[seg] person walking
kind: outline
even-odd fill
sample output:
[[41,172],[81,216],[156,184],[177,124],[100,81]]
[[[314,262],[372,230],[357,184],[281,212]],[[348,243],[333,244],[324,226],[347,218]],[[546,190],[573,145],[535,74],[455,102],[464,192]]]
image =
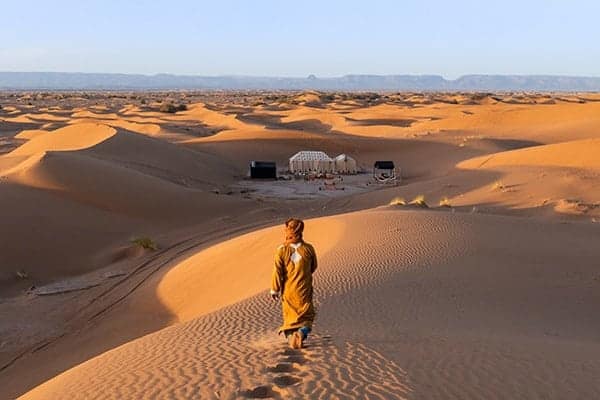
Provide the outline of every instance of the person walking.
[[275,256],[275,263],[272,275],[270,295],[275,300],[281,299],[283,323],[279,330],[279,334],[283,333],[288,340],[290,347],[297,349],[302,348],[304,342],[311,331],[315,316],[315,311],[313,301],[313,280],[312,276],[317,267],[317,258],[315,248],[310,244],[303,241],[304,221],[290,217],[285,223],[285,242],[277,248]]

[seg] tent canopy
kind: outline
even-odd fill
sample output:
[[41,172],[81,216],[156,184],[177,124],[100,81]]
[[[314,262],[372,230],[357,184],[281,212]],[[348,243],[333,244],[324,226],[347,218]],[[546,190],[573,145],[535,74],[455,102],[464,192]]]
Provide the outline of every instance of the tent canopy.
[[339,154],[335,159],[335,168],[338,173],[349,173],[353,174],[357,172],[357,165],[356,160],[349,156],[345,154]]
[[332,161],[332,160],[325,152],[321,151],[300,151],[291,157],[289,161],[317,161],[321,160]]
[[335,172],[335,161],[322,151],[300,151],[294,155],[289,159],[290,169],[291,173],[302,172]]
[[334,159],[337,161],[356,161],[353,158],[345,154],[340,154]]

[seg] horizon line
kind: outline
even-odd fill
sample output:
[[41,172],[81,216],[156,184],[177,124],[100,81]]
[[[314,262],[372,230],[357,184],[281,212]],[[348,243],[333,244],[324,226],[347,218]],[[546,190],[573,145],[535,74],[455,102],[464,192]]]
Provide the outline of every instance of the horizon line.
[[437,77],[449,81],[455,81],[465,77],[479,76],[522,77],[541,77],[564,78],[600,78],[600,75],[583,75],[561,74],[535,73],[467,73],[458,75],[456,78],[448,78],[442,74],[430,73],[390,73],[386,74],[366,73],[351,73],[338,75],[324,76],[319,76],[313,73],[304,76],[270,75],[234,74],[223,74],[219,75],[163,72],[151,73],[121,72],[94,72],[72,71],[46,71],[42,70],[38,71],[20,71],[0,70],[0,74],[70,74],[93,75],[119,75],[144,76],[148,77],[161,76],[197,77],[210,78],[262,78],[295,79],[337,79],[350,76],[371,77]]

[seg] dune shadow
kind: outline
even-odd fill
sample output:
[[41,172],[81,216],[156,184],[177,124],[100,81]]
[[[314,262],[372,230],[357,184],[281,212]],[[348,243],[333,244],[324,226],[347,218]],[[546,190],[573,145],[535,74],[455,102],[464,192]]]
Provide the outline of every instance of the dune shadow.
[[239,113],[235,112],[237,120],[248,124],[261,125],[267,127],[275,127],[274,129],[281,124],[281,119],[285,115],[276,115],[260,113],[248,112]]
[[224,130],[227,130],[228,128],[224,126],[213,126],[198,122],[183,122],[162,122],[157,124],[161,129],[170,133],[182,134],[189,135],[195,137],[209,137],[214,135]]
[[348,121],[353,125],[358,126],[370,126],[383,125],[397,127],[409,127],[419,120],[413,119],[356,119],[348,117],[344,117]]
[[485,139],[488,141],[507,151],[543,145],[545,144],[537,141],[526,140],[510,139],[489,138],[491,139]]
[[266,129],[275,130],[291,130],[304,131],[316,133],[325,133],[331,131],[332,126],[324,123],[317,119],[307,119],[296,121],[286,122],[282,122],[283,115],[276,115],[256,113],[246,113],[244,114],[237,114],[235,118],[245,123],[246,123],[264,126]]
[[0,120],[0,137],[7,138],[12,138],[20,132],[24,130],[40,129],[40,127],[46,122],[41,122],[37,123],[33,122],[12,122]]
[[18,139],[14,137],[0,137],[0,155],[6,154],[9,153],[17,148],[27,141],[26,140],[20,139]]

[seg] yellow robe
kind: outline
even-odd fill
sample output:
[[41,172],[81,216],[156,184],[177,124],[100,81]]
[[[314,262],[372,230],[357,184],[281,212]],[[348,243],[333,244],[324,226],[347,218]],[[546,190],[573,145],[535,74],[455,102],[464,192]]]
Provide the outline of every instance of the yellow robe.
[[[290,329],[297,329],[304,326],[311,327],[315,317],[315,312],[313,302],[313,294],[312,275],[317,267],[317,257],[313,246],[302,241],[295,251],[294,245],[282,245],[277,249],[275,257],[275,264],[272,276],[271,290],[281,294],[283,318],[283,323],[278,332]],[[293,256],[296,250],[297,255]]]

